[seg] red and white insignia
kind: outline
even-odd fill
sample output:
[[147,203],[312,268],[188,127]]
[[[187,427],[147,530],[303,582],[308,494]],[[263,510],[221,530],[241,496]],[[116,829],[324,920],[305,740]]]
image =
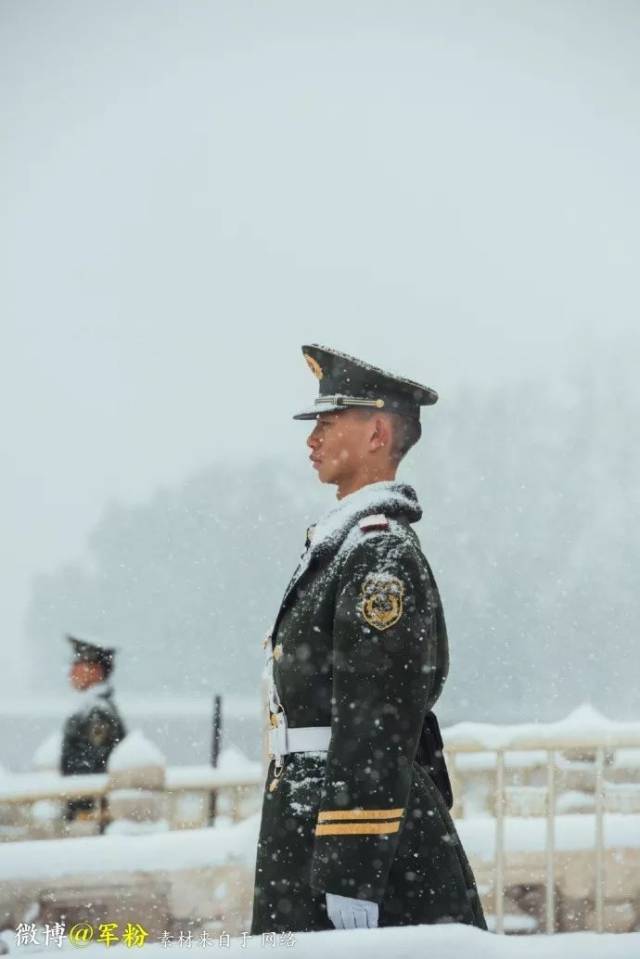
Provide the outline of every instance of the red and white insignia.
[[389,522],[387,518],[384,514],[375,514],[364,517],[359,520],[359,528],[365,532],[376,530],[387,529],[389,526]]

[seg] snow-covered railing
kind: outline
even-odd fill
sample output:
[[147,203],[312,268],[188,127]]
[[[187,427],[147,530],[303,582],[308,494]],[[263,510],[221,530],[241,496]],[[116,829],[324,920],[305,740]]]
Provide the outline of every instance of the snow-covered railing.
[[[623,899],[640,916],[640,723],[611,722],[587,706],[558,723],[509,726],[463,723],[442,730],[456,802],[453,811],[464,845],[480,880],[487,915],[492,917],[497,933],[511,930],[516,920],[529,928],[566,929],[566,915],[587,896],[591,915],[578,928],[610,929],[616,922],[611,917]],[[208,766],[167,767],[157,748],[132,734],[115,750],[108,775],[64,777],[48,772],[0,776],[0,826],[4,812],[15,808],[17,829],[4,828],[4,838],[60,837],[64,801],[85,796],[106,799],[112,825],[107,828],[115,833],[195,829],[208,825],[211,794],[220,798],[219,819],[237,821],[258,813],[265,773],[264,763],[252,763],[232,748],[221,753],[219,769]],[[534,916],[515,916],[508,904],[519,885],[535,889],[540,901]],[[58,826],[47,832],[36,813],[39,800],[59,802]],[[580,874],[581,891],[576,893],[576,871]],[[84,836],[98,829],[87,824]]]
[[[210,823],[211,815],[211,797],[216,797],[216,806],[221,813],[235,822],[254,810],[262,781],[260,764],[252,762],[232,748],[222,751],[219,767],[203,766],[167,767],[162,753],[138,731],[132,731],[110,755],[108,770],[105,774],[63,776],[53,770],[21,774],[4,774],[0,779],[0,839],[51,838],[62,833],[71,835],[91,833],[106,827],[141,831],[203,827]],[[65,826],[64,818],[66,802],[79,799],[94,800],[94,808]]]
[[[504,932],[506,788],[505,767],[510,753],[520,753],[520,764],[527,766],[526,755],[534,756],[538,765],[543,754],[546,771],[546,799],[545,806],[546,826],[545,849],[546,871],[546,933],[555,932],[556,820],[558,814],[556,797],[557,754],[571,752],[590,757],[594,775],[595,839],[593,852],[595,863],[595,926],[598,933],[603,931],[604,909],[605,806],[606,800],[605,762],[614,753],[624,749],[629,751],[628,756],[635,766],[640,756],[640,723],[618,722],[607,719],[588,706],[582,706],[565,719],[556,723],[507,726],[471,723],[462,723],[444,730],[445,749],[455,795],[462,757],[486,752],[495,757],[494,772],[495,849],[493,871],[495,930]],[[640,805],[640,782],[636,786],[636,799]]]
[[[204,766],[168,767],[164,787],[159,790],[148,790],[133,786],[129,789],[114,789],[108,774],[63,777],[53,773],[34,773],[9,775],[0,784],[0,839],[5,841],[55,837],[62,835],[87,835],[103,828],[105,822],[124,819],[139,823],[141,832],[157,821],[160,829],[183,829],[202,828],[210,823],[210,798],[215,795],[218,815],[237,823],[257,808],[262,779],[260,771],[226,772]],[[64,811],[67,800],[96,799],[95,813],[86,821],[64,825]],[[107,820],[103,819],[106,809],[109,815]]]
[[[68,776],[47,772],[11,774],[0,781],[0,803],[20,805],[30,804],[43,800],[58,801],[82,798],[101,798],[109,795],[109,778],[107,774]],[[226,772],[207,766],[167,767],[164,791],[168,793],[233,791],[244,788],[261,787],[263,783],[262,772],[251,771]]]

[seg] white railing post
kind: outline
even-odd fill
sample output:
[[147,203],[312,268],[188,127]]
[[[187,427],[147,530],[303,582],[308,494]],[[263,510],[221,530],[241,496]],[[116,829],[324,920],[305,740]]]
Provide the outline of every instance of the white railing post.
[[604,901],[604,772],[604,749],[601,745],[596,751],[595,780],[595,924],[597,933],[603,932]]
[[147,832],[152,825],[161,830],[166,827],[166,760],[157,747],[146,738],[140,730],[133,730],[117,745],[110,755],[107,768],[108,776],[108,832]]
[[547,750],[547,777],[546,830],[546,933],[551,935],[555,930],[555,816],[556,812],[555,789],[555,754],[554,750]]
[[495,849],[494,887],[494,896],[495,928],[496,933],[500,934],[504,932],[504,864],[505,842],[505,825],[504,814],[505,804],[504,777],[505,755],[503,750],[496,750],[495,812],[496,818]]

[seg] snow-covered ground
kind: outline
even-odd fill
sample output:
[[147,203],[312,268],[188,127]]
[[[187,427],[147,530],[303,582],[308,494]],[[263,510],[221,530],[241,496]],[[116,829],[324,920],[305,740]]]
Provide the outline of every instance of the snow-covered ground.
[[0,875],[5,880],[36,880],[44,875],[51,880],[71,874],[102,875],[112,872],[124,872],[153,873],[157,871],[195,868],[235,862],[251,863],[255,859],[260,818],[254,815],[236,824],[221,824],[211,829],[173,831],[146,836],[109,836],[50,840],[0,844]]
[[[0,874],[15,879],[34,879],[45,874],[50,878],[79,873],[101,873],[132,869],[148,872],[170,868],[196,868],[222,862],[252,862],[255,852],[259,827],[259,813],[237,824],[222,823],[211,829],[178,831],[150,836],[110,836],[0,844]],[[559,851],[593,849],[595,841],[595,817],[591,815],[571,814],[556,817],[556,847]],[[495,821],[484,816],[458,821],[457,827],[465,849],[474,858],[491,862],[495,846]],[[545,850],[545,819],[538,818],[508,818],[505,822],[506,850],[532,852]],[[605,818],[605,847],[640,848],[640,815],[608,814]]]
[[[300,959],[324,959],[328,953],[336,959],[459,959],[595,959],[636,959],[640,954],[640,933],[621,935],[599,935],[592,933],[561,934],[552,936],[504,937],[460,925],[430,926],[425,925],[367,930],[339,930],[311,933],[295,933],[288,937],[276,937],[275,945],[261,937],[230,938],[227,945],[221,945],[216,936],[204,946],[196,936],[191,946],[172,944],[146,944],[140,948],[145,959],[160,959],[167,956],[210,954],[209,950],[215,950],[215,954],[290,955]],[[5,932],[4,937],[14,955],[38,956],[77,953],[78,947],[64,943],[61,949],[53,945],[48,947],[16,946]],[[82,949],[84,959],[97,959],[107,954],[115,959],[138,953],[137,947],[92,945]]]
[[[251,864],[255,856],[259,824],[259,813],[237,824],[222,823],[211,829],[177,831],[149,836],[109,836],[0,844],[0,873],[5,879],[30,880],[45,875],[50,878],[73,874],[93,874],[132,870],[151,872],[164,869],[193,868],[233,862]],[[556,849],[561,850],[592,849],[595,841],[595,818],[590,815],[573,814],[557,817]],[[495,824],[493,819],[475,817],[459,821],[458,828],[465,849],[472,857],[487,861],[492,859],[495,842]],[[506,819],[506,848],[515,851],[543,851],[545,847],[545,820],[534,817]],[[640,815],[609,814],[605,818],[605,847],[640,847]]]

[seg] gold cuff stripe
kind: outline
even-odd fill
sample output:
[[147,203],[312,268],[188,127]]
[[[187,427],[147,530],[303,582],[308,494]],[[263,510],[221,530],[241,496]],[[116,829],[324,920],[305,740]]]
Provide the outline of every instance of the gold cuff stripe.
[[321,811],[318,815],[318,821],[331,820],[385,819],[392,819],[400,817],[404,811],[404,808],[396,808],[394,809],[361,809]]
[[357,834],[386,834],[398,832],[400,825],[399,821],[394,822],[375,822],[335,823],[318,825],[315,831],[316,835],[334,835]]

